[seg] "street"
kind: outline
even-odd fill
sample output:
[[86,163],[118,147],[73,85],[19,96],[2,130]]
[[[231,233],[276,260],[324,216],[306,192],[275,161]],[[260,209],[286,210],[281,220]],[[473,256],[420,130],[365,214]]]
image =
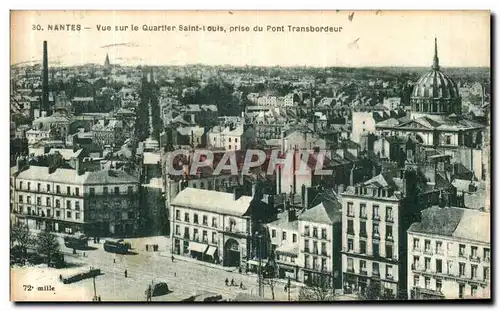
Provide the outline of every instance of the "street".
[[[65,247],[60,237],[61,249],[65,254],[65,260],[71,265],[78,266],[79,271],[93,267],[102,271],[103,275],[96,277],[96,291],[103,301],[145,301],[145,291],[152,282],[166,282],[175,295],[189,295],[201,292],[208,292],[220,294],[226,299],[231,299],[242,292],[258,296],[258,281],[256,275],[248,275],[225,271],[221,268],[215,268],[179,259],[171,261],[170,250],[165,246],[169,244],[167,237],[149,237],[151,238],[128,239],[132,244],[132,254],[124,255],[109,253],[104,251],[102,246],[104,239],[98,244],[89,241],[89,247],[96,249],[84,251],[79,250],[76,255],[72,255],[72,250]],[[57,274],[49,273],[44,274],[53,278],[48,282],[58,288],[79,289],[80,293],[85,292],[81,300],[91,300],[93,296],[93,282],[91,278],[71,284],[65,285],[58,281],[58,273],[64,276],[74,273],[75,269],[55,269],[43,268],[49,270],[56,270]],[[275,300],[288,301],[288,293],[284,291],[284,283],[275,282]],[[159,252],[146,252],[145,244],[159,244]],[[292,286],[291,295],[292,301],[297,299],[299,290],[297,286]],[[272,299],[272,294],[268,285],[264,287],[264,298]],[[230,282],[233,278],[236,286],[225,286],[226,277]],[[158,297],[153,297],[153,301],[167,299],[169,295]],[[244,289],[239,289],[240,282],[243,282]],[[125,269],[128,274],[126,279],[124,273]],[[27,268],[31,269],[42,269],[40,268]]]

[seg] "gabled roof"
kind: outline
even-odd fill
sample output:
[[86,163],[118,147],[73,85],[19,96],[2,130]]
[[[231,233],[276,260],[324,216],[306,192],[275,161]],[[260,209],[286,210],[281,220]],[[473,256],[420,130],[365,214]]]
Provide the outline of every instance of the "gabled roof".
[[337,211],[335,209],[332,205],[326,204],[322,202],[310,209],[306,210],[301,214],[297,217],[301,221],[307,221],[316,223],[327,224],[331,225],[337,222],[341,222],[341,214]]

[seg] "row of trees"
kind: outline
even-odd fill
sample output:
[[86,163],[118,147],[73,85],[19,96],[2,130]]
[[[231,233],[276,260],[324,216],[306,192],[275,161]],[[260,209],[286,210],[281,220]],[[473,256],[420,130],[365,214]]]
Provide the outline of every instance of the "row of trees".
[[13,255],[18,262],[26,263],[28,259],[28,250],[33,249],[40,255],[46,259],[46,263],[50,264],[51,260],[59,251],[60,246],[55,235],[49,232],[42,231],[36,235],[32,235],[26,224],[22,223],[19,223],[12,226],[10,231],[11,233],[11,255]]

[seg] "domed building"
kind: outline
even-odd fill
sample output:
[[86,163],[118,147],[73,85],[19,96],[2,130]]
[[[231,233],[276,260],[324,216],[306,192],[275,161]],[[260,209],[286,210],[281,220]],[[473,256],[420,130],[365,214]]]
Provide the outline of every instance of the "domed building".
[[437,47],[437,40],[435,39],[433,60],[431,70],[420,77],[414,87],[410,100],[411,108],[409,112],[409,118],[396,119],[392,118],[375,124],[376,132],[384,136],[399,136],[410,137],[423,146],[438,150],[444,154],[452,155],[458,161],[474,172],[478,178],[482,171],[482,155],[481,151],[485,126],[466,119],[462,117],[461,99],[457,85],[449,76],[442,72],[440,68]]
[[454,114],[458,115],[461,114],[461,99],[457,84],[447,75],[440,70],[437,45],[437,39],[435,39],[435,46],[433,62],[431,71],[428,72],[421,76],[414,87],[410,100],[412,118],[418,118],[419,116],[426,115],[430,117]]

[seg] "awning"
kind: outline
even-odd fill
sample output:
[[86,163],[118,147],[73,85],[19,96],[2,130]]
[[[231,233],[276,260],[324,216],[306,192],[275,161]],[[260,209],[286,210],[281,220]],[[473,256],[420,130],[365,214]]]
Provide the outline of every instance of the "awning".
[[194,242],[190,242],[189,245],[188,250],[197,252],[204,253],[208,246],[208,245],[200,243]]
[[207,251],[206,254],[207,255],[208,255],[213,257],[216,251],[217,251],[217,247],[211,246],[209,246]]

